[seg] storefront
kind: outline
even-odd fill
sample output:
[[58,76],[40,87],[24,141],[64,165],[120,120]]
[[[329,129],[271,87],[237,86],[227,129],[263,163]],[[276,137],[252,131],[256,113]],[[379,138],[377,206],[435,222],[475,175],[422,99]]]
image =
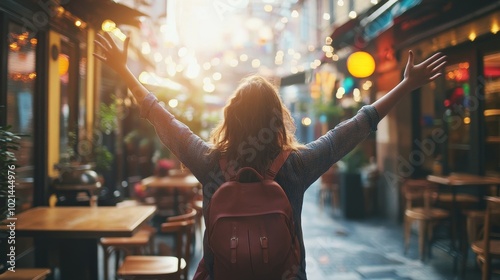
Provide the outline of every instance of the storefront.
[[498,94],[500,43],[498,36],[500,20],[500,2],[481,0],[475,2],[447,0],[436,1],[420,0],[383,1],[335,29],[326,44],[332,47],[332,53],[323,57],[322,62],[333,64],[336,81],[332,94],[334,106],[354,98],[352,88],[350,96],[346,90],[346,83],[352,76],[346,66],[349,55],[358,51],[368,52],[375,59],[375,72],[367,78],[354,79],[354,87],[359,90],[363,102],[370,103],[386,94],[402,80],[409,49],[415,53],[415,62],[421,61],[436,52],[441,51],[449,57],[443,77],[404,97],[392,111],[379,123],[376,136],[363,143],[371,157],[375,155],[380,176],[378,183],[379,190],[377,199],[380,206],[379,213],[394,220],[400,219],[401,210],[400,195],[400,184],[406,178],[416,178],[437,172],[463,172],[498,176],[500,172],[499,115],[499,98]]
[[461,2],[463,1],[424,1],[406,12],[392,19],[394,27],[378,35],[375,39],[379,63],[377,79],[378,95],[382,95],[401,81],[409,49],[416,53],[415,62],[421,61],[438,51],[447,55],[447,63],[443,76],[405,97],[380,125],[377,135],[377,150],[378,162],[384,172],[385,180],[380,182],[384,190],[381,200],[386,207],[384,211],[389,217],[398,219],[400,214],[399,191],[400,183],[406,178],[420,178],[432,173],[448,174],[454,172],[499,176],[500,172],[499,112],[500,108],[500,96],[499,91],[500,41],[498,37],[500,17],[500,3],[489,1]]
[[[413,164],[424,173],[433,172],[433,165],[436,173],[464,172],[478,174],[500,175],[500,144],[499,140],[500,108],[499,84],[500,80],[500,41],[498,35],[500,19],[500,5],[479,1],[475,4],[469,3],[465,5],[459,3],[445,2],[441,8],[445,13],[439,14],[425,13],[428,19],[415,22],[415,18],[423,18],[424,6],[420,12],[403,16],[400,21],[413,24],[400,24],[395,27],[396,38],[403,38],[403,34],[413,33],[412,29],[425,30],[425,26],[434,26],[436,21],[453,22],[453,19],[459,19],[461,15],[470,14],[471,10],[475,11],[468,21],[457,22],[432,36],[418,41],[401,44],[401,50],[413,49],[425,57],[436,51],[441,51],[448,56],[448,63],[445,69],[444,77],[435,83],[425,87],[415,97],[415,115],[412,121],[415,139],[428,143],[437,130],[442,130],[447,137],[442,137],[443,143],[435,143],[436,151],[430,151],[421,164]],[[423,149],[413,142],[413,150]]]
[[[0,50],[0,127],[11,126],[11,131],[21,136],[16,154],[15,181],[16,214],[32,207],[48,204],[53,181],[60,173],[53,167],[59,163],[81,158],[87,155],[88,141],[93,138],[101,93],[108,93],[111,83],[114,90],[121,85],[116,78],[108,79],[107,71],[93,58],[95,33],[100,31],[102,22],[107,19],[112,19],[118,24],[138,26],[138,17],[144,14],[112,1],[0,1],[0,35],[3,39]],[[18,256],[22,256],[24,249],[29,250],[29,242],[25,249],[20,240]]]

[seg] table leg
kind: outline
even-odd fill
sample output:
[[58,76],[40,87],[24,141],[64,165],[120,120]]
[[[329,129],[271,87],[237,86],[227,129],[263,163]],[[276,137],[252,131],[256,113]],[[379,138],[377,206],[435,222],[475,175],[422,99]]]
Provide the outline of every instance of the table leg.
[[34,244],[35,248],[34,255],[35,266],[40,268],[44,267],[46,268],[50,268],[52,272],[49,276],[49,279],[54,279],[55,275],[54,274],[54,268],[59,267],[58,244],[53,239],[39,238],[34,238]]
[[456,195],[457,191],[455,187],[451,187],[452,193],[452,203],[451,208],[452,228],[451,245],[450,249],[451,249],[454,256],[453,257],[453,272],[456,274],[458,267],[458,257],[459,253],[456,247],[457,243],[457,238],[459,227],[458,223],[459,219],[457,211],[456,199]]
[[51,239],[37,238],[35,241],[36,254],[35,252],[35,263],[37,267],[59,267],[60,278],[55,278],[55,275],[51,276],[56,280],[64,280],[68,279],[75,280],[96,280],[100,279],[98,272],[98,244],[96,239]]
[[179,196],[179,192],[177,188],[175,188],[173,189],[174,193],[174,211],[175,215],[179,215],[181,214],[180,207]]
[[60,246],[60,263],[61,277],[62,279],[89,280],[99,279],[98,270],[98,246],[95,239],[81,239],[77,240],[73,239],[61,239]]

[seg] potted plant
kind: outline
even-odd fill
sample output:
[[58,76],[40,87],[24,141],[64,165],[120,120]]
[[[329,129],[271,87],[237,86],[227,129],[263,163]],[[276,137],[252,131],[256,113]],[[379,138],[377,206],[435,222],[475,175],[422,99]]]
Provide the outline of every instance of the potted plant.
[[349,153],[339,162],[340,180],[341,206],[342,212],[345,218],[352,219],[364,218],[364,195],[361,177],[361,170],[368,162],[366,155],[360,147],[358,146]]
[[[75,150],[78,142],[77,132],[70,132],[68,135],[68,144],[59,162],[54,166],[59,172],[59,176],[54,180],[53,187],[57,194],[65,197],[64,202],[57,202],[61,205],[80,205],[78,198],[79,193],[83,190],[89,193],[89,199],[102,198],[110,193],[104,186],[106,176],[111,177],[109,173],[113,164],[114,157],[105,144],[104,138],[108,136],[116,130],[117,124],[116,118],[117,110],[116,103],[109,104],[101,104],[99,110],[99,120],[93,135],[80,141],[87,141],[89,149],[84,152]],[[100,182],[100,184],[95,183]]]

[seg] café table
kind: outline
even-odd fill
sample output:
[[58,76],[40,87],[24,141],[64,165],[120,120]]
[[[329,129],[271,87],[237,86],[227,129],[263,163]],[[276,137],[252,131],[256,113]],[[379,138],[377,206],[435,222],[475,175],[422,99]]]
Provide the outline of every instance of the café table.
[[166,176],[152,176],[145,178],[141,180],[141,184],[147,189],[155,190],[156,197],[157,201],[161,199],[161,195],[165,194],[165,191],[173,191],[174,207],[175,214],[180,214],[179,209],[179,193],[193,192],[193,196],[196,190],[200,187],[200,183],[195,176],[191,174],[186,175]]
[[156,206],[132,206],[128,207],[35,207],[9,218],[1,223],[0,230],[7,230],[7,224],[15,221],[15,237],[33,237],[35,241],[35,249],[37,251],[36,266],[52,266],[49,260],[55,255],[55,263],[59,267],[61,279],[82,280],[93,280],[100,279],[98,269],[99,265],[98,251],[99,239],[103,237],[130,237],[145,223],[153,216],[156,210]]
[[453,266],[455,273],[457,270],[458,258],[462,258],[462,275],[464,273],[468,250],[465,231],[462,221],[463,213],[461,213],[457,201],[457,193],[462,189],[467,188],[469,189],[474,188],[474,189],[478,195],[478,200],[482,205],[484,203],[482,198],[486,193],[484,188],[497,185],[497,194],[500,189],[500,177],[484,176],[461,173],[452,173],[448,175],[428,175],[426,180],[437,184],[451,192],[451,205],[452,221],[452,235],[451,235],[449,248],[442,248],[455,258]]
[[190,189],[197,188],[200,184],[194,175],[190,174],[183,176],[152,176],[142,179],[141,183],[148,188],[172,189]]

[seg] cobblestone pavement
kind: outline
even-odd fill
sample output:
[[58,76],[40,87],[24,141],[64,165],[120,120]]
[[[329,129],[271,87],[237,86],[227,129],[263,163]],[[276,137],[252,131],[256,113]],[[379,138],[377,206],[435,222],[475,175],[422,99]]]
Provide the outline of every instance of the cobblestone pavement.
[[[309,280],[359,280],[363,279],[378,280],[438,280],[461,279],[452,272],[453,258],[436,248],[432,249],[432,258],[424,263],[419,260],[418,251],[418,242],[416,234],[412,235],[409,252],[404,256],[403,252],[403,244],[402,225],[379,218],[368,218],[360,220],[346,220],[334,214],[330,206],[326,205],[323,210],[319,208],[318,191],[319,185],[315,184],[306,192],[302,219],[306,252],[307,272]],[[479,269],[475,266],[474,259],[470,256],[464,280],[481,279]],[[191,278],[200,258],[199,254],[193,259],[194,263],[191,267]]]

